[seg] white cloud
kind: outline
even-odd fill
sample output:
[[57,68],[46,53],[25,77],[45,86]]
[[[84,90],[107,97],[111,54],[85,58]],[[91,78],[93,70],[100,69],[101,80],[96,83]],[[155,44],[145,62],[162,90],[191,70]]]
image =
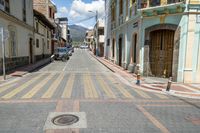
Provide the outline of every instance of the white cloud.
[[[81,0],[74,0],[72,3],[72,5],[69,13],[69,17],[73,19],[73,21],[79,20],[91,17],[91,16],[95,16],[95,13],[97,11],[98,11],[99,18],[102,17],[103,17],[104,13],[104,0],[99,0],[93,1],[90,3],[86,3]],[[93,11],[94,13],[90,12],[87,11]]]
[[60,12],[66,14],[68,13],[68,11],[67,7],[64,7],[64,6],[60,8],[59,11]]
[[56,13],[56,17],[66,17],[68,15],[69,11],[67,8],[68,7],[62,6],[64,7],[60,7],[58,11],[58,13]]
[[[94,23],[96,12],[97,10],[98,12],[98,17],[100,18],[104,17],[105,8],[104,6],[105,0],[95,0],[89,3],[85,2],[82,0],[73,0],[71,7],[66,8],[68,7],[63,6],[58,9],[58,14],[57,12],[56,17],[68,17],[69,23],[70,24],[75,24],[83,26],[88,28],[92,28],[94,26],[95,22]],[[93,12],[88,12],[91,11]],[[90,18],[92,19],[87,19]],[[83,20],[85,21],[82,21]]]

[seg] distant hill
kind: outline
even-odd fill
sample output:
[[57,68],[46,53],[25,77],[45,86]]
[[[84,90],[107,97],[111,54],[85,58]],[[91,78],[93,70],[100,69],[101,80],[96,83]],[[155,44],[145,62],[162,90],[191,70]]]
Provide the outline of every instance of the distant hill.
[[69,25],[70,31],[71,37],[72,35],[72,40],[76,42],[82,42],[84,40],[85,36],[85,34],[88,29],[79,25]]

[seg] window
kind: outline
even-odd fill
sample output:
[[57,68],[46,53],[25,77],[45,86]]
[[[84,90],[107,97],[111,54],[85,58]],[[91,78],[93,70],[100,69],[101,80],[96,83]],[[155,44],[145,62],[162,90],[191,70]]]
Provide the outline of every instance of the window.
[[0,9],[8,13],[10,12],[9,1],[10,0],[0,0]]
[[36,39],[36,47],[39,48],[39,39]]
[[119,8],[120,14],[120,15],[123,14],[123,0],[120,0],[120,4],[119,2],[120,6],[119,4],[120,10]]
[[4,4],[5,4],[4,0],[0,0],[0,8],[1,10],[5,10],[5,9],[4,6],[5,8]]
[[39,30],[39,25],[37,21],[36,23],[36,31],[38,34]]
[[47,40],[47,49],[49,49],[49,40]]
[[115,21],[115,5],[111,7],[112,20],[113,21]]
[[51,18],[52,10],[49,6],[49,18]]
[[126,0],[126,18],[128,15],[128,0]]
[[16,36],[16,32],[14,31],[10,31],[10,53],[11,57],[13,57],[17,56],[17,47]]
[[49,38],[49,32],[47,28],[47,38]]
[[23,21],[26,22],[26,0],[21,1],[23,2],[22,6],[23,5],[22,11],[23,9],[22,13],[23,13],[22,17],[23,15]]

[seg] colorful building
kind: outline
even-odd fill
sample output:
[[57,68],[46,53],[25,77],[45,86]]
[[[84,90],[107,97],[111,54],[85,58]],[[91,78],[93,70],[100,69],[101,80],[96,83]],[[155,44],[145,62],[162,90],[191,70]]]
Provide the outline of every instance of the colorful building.
[[200,1],[194,0],[111,0],[105,2],[110,5],[108,10],[111,14],[111,18],[106,20],[111,23],[111,36],[107,40],[109,39],[111,44],[105,53],[109,55],[108,59],[113,60],[113,62],[124,68],[129,70],[131,72],[137,73],[138,69],[145,76],[161,77],[164,78],[173,77],[173,81],[188,83],[200,83],[200,38],[199,10],[200,6]]

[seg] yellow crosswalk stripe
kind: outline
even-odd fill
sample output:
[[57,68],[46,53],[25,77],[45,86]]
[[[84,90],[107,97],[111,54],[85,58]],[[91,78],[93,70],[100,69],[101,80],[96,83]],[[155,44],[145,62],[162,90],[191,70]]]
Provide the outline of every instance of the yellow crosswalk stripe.
[[62,74],[64,73],[60,74],[58,78],[56,79],[45,93],[41,98],[51,98],[54,93],[59,85],[63,79],[64,78],[64,74]]
[[67,83],[63,93],[61,97],[64,98],[70,98],[72,93],[73,86],[75,78],[75,77],[74,73],[73,75],[70,75],[70,76]]
[[31,79],[27,82],[17,88],[16,88],[7,94],[2,97],[4,99],[10,99],[11,98],[26,88],[34,82],[43,76],[43,74],[38,76],[37,76],[32,79]]
[[90,94],[89,89],[88,85],[89,87],[89,85],[86,75],[83,76],[84,88],[84,92],[85,98],[90,98],[90,95],[89,92]]
[[132,88],[134,91],[142,97],[145,98],[152,98],[144,92],[140,90]]
[[84,82],[84,93],[86,98],[98,98],[98,94],[92,81],[91,78],[90,74],[86,75],[85,74],[83,78]]
[[115,79],[110,76],[108,76],[108,78],[114,85],[124,96],[124,97],[128,98],[132,98],[133,100],[134,97],[120,84],[114,84],[114,82],[117,82]]
[[90,75],[89,74],[88,79],[89,85],[93,96],[94,98],[98,98],[98,94],[93,83]]
[[109,87],[104,81],[102,78],[103,77],[97,76],[97,79],[101,87],[104,91],[108,97],[112,98],[116,98],[116,97],[112,91]]
[[5,91],[14,86],[16,85],[14,84],[8,84],[10,85],[6,85],[2,87],[0,87],[0,93],[4,92]]
[[43,87],[44,87],[45,84],[52,78],[53,78],[53,77],[55,74],[51,75],[47,76],[49,77],[42,79],[44,80],[39,81],[41,82],[39,83],[27,93],[21,98],[23,99],[27,99],[31,98]]
[[155,94],[157,93],[153,94],[162,99],[169,99],[169,97],[168,97],[163,94]]

